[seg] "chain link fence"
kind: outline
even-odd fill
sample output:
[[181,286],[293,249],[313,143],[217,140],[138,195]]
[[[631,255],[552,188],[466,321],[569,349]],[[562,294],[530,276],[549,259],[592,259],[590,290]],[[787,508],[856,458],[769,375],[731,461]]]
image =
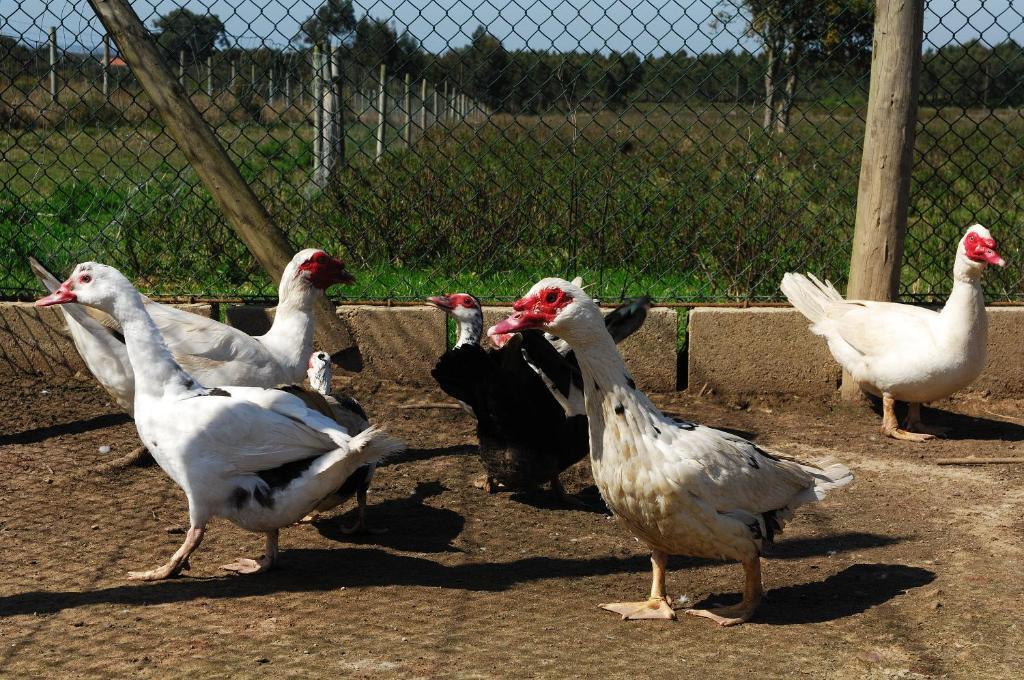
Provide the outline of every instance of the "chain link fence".
[[[777,285],[786,270],[810,270],[842,284],[846,281],[866,106],[874,3],[868,0],[740,0],[624,3],[613,0],[428,0],[137,1],[132,3],[195,103],[296,249],[316,245],[343,257],[359,281],[331,292],[340,299],[403,301],[457,288],[494,301],[514,299],[542,275],[583,276],[605,300],[646,293],[661,302],[743,302],[779,300]],[[26,0],[0,8],[0,297],[30,299],[39,292],[24,259],[32,253],[59,274],[89,258],[119,266],[152,296],[269,300],[275,289],[224,220],[153,112],[151,105],[86,2]],[[1010,1],[933,0],[927,5],[917,144],[902,287],[904,299],[941,300],[949,289],[953,250],[964,227],[976,221],[991,227],[1011,263],[1019,259],[1024,191],[1024,15]],[[986,279],[992,299],[1020,300],[1018,267]]]

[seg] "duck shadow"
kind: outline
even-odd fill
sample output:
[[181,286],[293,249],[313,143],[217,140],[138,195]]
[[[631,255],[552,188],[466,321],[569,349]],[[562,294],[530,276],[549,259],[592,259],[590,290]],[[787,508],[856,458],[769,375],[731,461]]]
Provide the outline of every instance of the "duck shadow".
[[[922,568],[896,564],[865,564],[857,563],[823,580],[773,589],[767,592],[763,603],[750,622],[776,625],[789,625],[827,622],[865,612],[913,589],[927,585],[935,580],[935,573]],[[740,597],[737,593],[724,596],[713,595],[694,605],[695,608],[709,608],[739,603]]]
[[356,516],[354,506],[348,513],[313,522],[314,527],[324,538],[343,543],[368,544],[384,546],[400,551],[426,553],[462,552],[450,543],[461,534],[465,524],[465,518],[457,512],[424,504],[425,499],[442,494],[447,490],[439,481],[419,482],[413,494],[407,498],[389,500],[367,506],[367,522],[371,527],[384,529],[384,533],[358,534],[347,534],[341,529],[355,522]]
[[397,454],[390,456],[378,465],[379,468],[419,461],[429,460],[437,457],[475,454],[477,450],[476,445],[454,445],[445,447],[425,448],[409,448]]
[[374,548],[348,547],[331,549],[290,549],[281,552],[281,567],[267,573],[253,576],[182,577],[148,584],[132,583],[88,591],[30,591],[0,598],[0,617],[51,613],[99,604],[144,605],[173,603],[207,598],[216,599],[272,595],[276,593],[324,592],[341,588],[363,588],[389,586],[420,586],[483,592],[502,592],[518,584],[549,579],[571,579],[627,573],[641,573],[650,567],[647,556],[615,557],[609,556],[587,559],[532,557],[503,563],[471,562],[451,566],[413,555],[397,555]]
[[[329,549],[292,548],[281,552],[281,568],[256,576],[183,577],[148,584],[130,583],[91,591],[32,591],[0,597],[0,617],[47,613],[99,604],[142,605],[179,602],[202,598],[227,598],[328,591],[343,587],[416,586],[484,592],[503,592],[522,583],[546,580],[598,577],[629,573],[646,580],[650,569],[649,556],[640,554],[626,557],[606,556],[582,559],[535,556],[504,562],[466,562],[450,566],[416,555],[394,554],[374,547],[345,546]],[[933,581],[934,574],[923,569],[894,565],[855,565],[821,582],[781,588],[769,592],[769,603],[755,620],[771,623],[794,623],[823,621],[863,611],[909,589]],[[838,535],[835,543],[813,539],[791,541],[793,557],[822,553],[833,549],[852,550],[877,544],[883,538],[867,534]],[[721,563],[713,560],[673,557],[668,568],[673,571]],[[738,601],[738,595],[725,595],[723,604]]]
[[0,435],[0,446],[8,445],[36,443],[57,436],[79,434],[91,431],[120,425],[132,422],[132,418],[128,415],[123,413],[105,414],[82,420],[26,430],[16,433],[4,435]]
[[[1024,441],[1024,426],[1004,420],[963,414],[931,407],[921,406],[921,418],[925,424],[950,428],[950,432],[944,437],[951,440]],[[905,422],[907,410],[906,404],[897,405],[896,414],[901,425]],[[880,418],[882,412],[880,399],[871,396],[872,409]]]
[[539,489],[527,491],[517,491],[510,493],[509,498],[513,501],[539,510],[562,511],[576,511],[607,515],[612,513],[598,493],[593,495],[586,493],[587,488],[577,494],[566,493],[560,496],[552,491]]

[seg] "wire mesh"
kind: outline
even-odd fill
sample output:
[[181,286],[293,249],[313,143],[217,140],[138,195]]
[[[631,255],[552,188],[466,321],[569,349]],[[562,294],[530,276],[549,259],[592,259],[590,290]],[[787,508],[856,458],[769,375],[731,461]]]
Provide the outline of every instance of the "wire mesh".
[[[722,0],[624,3],[613,0],[358,0],[189,1],[140,0],[132,3],[193,101],[296,249],[315,245],[342,256],[359,281],[331,293],[339,299],[410,300],[459,288],[492,300],[514,299],[542,275],[583,276],[606,300],[646,293],[663,302],[775,301],[784,271],[805,270],[846,282],[867,97],[874,2],[867,0]],[[38,289],[24,260],[32,253],[60,274],[87,258],[116,265],[152,295],[254,299],[273,298],[274,288],[222,217],[154,113],[147,98],[86,2],[27,0],[0,8],[0,199],[0,297],[32,298]],[[1011,261],[1019,250],[1024,127],[1024,15],[1008,1],[933,0],[928,4],[911,208],[901,292],[906,299],[939,300],[948,291],[953,249],[964,227],[976,221],[991,227]],[[997,299],[1019,300],[1019,276],[1004,272],[988,278],[989,293]]]

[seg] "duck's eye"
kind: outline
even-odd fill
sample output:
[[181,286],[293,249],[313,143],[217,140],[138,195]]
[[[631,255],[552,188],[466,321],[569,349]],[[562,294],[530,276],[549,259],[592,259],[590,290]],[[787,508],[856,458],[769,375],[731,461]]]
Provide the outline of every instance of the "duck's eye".
[[79,279],[80,283],[87,284],[91,282],[92,278],[89,274],[85,274],[79,277]]
[[968,235],[968,241],[973,242],[976,240],[976,235],[973,233],[972,233]]
[[554,291],[549,291],[545,297],[545,301],[549,304],[553,304],[557,301],[558,297],[557,293]]

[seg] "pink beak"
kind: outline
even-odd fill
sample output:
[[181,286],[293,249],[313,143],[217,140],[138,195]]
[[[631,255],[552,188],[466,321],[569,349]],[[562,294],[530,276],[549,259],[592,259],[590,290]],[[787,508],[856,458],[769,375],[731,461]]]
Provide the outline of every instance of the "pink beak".
[[67,282],[63,282],[58,289],[49,295],[38,300],[33,305],[37,307],[42,307],[73,302],[76,302],[77,299],[74,293],[70,288]]
[[447,296],[432,296],[427,298],[427,303],[440,309],[447,311],[451,311],[453,308],[450,298]]
[[488,331],[488,336],[493,339],[497,336],[509,334],[528,329],[541,327],[543,320],[524,311],[517,311],[506,319],[491,327]]

